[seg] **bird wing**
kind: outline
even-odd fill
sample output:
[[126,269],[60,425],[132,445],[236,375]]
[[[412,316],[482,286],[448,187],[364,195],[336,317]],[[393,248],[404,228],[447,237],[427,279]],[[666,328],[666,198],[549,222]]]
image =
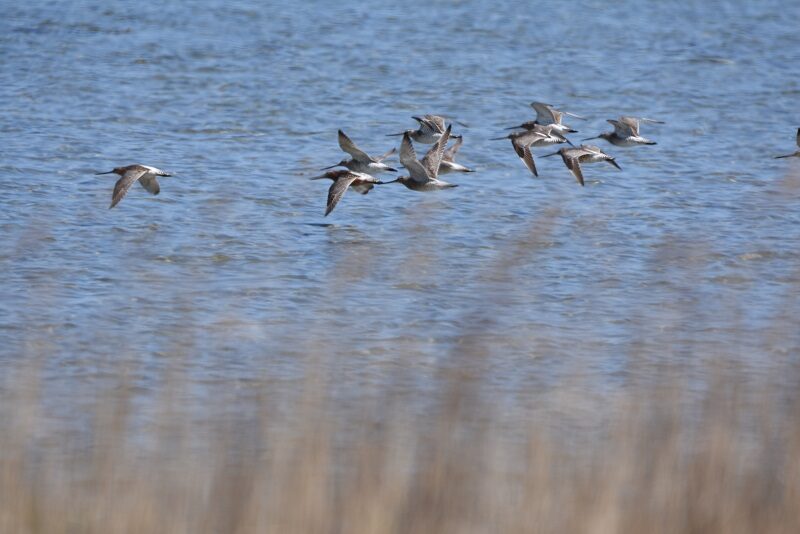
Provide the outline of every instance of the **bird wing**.
[[512,146],[518,156],[523,162],[533,175],[538,177],[538,173],[534,162],[532,153],[530,149],[530,144],[520,144],[514,139],[512,139]]
[[413,119],[417,121],[420,125],[420,130],[425,133],[432,134],[438,132],[436,125],[429,120],[427,114],[426,116],[420,117],[414,116]]
[[438,169],[436,169],[436,173],[433,172],[432,166],[440,147],[438,141],[433,144],[420,161],[424,168],[425,166],[426,171],[431,177],[435,177],[438,173]]
[[621,171],[621,167],[616,163],[615,158],[607,154],[601,149],[594,145],[582,145],[581,149],[585,152],[577,158],[582,162],[586,157],[586,161],[596,162],[597,161],[605,161],[612,165]]
[[410,138],[409,134],[407,132],[403,134],[403,138],[401,142],[399,154],[399,158],[400,162],[403,166],[407,166],[407,165],[417,161],[416,153]]
[[428,114],[423,117],[426,120],[433,126],[436,132],[440,133],[444,133],[446,128],[445,127],[445,119],[440,116]]
[[515,139],[518,144],[522,146],[530,146],[540,140],[546,139],[552,135],[542,132],[542,130],[535,129],[523,132],[519,135]]
[[348,188],[355,180],[359,178],[359,174],[349,172],[336,179],[329,189],[328,194],[325,215],[326,216],[332,211],[341,199]]
[[357,147],[353,142],[342,130],[338,130],[338,142],[341,149],[345,152],[351,155],[354,160],[365,162],[371,162],[372,158],[366,153]]
[[591,162],[606,161],[621,171],[621,167],[616,163],[615,158],[607,154],[600,148],[594,145],[582,145],[578,150],[574,152],[579,162]]
[[585,156],[605,155],[599,147],[595,145],[581,145],[577,150],[571,151],[576,157],[581,158]]
[[140,185],[146,190],[150,193],[154,195],[158,195],[160,191],[160,186],[155,175],[145,173],[139,180]]
[[121,178],[116,182],[112,196],[112,202],[108,209],[110,209],[117,205],[124,197],[132,185],[144,175],[147,173],[147,170],[142,168],[134,168],[125,172]]
[[443,160],[446,161],[454,162],[457,154],[463,142],[463,137],[459,136],[451,147],[445,150],[443,156]]
[[604,160],[613,159],[605,153],[596,145],[581,145],[578,150],[574,151],[571,155],[577,158],[579,162],[588,163],[586,162],[592,163]]
[[427,172],[428,176],[434,179],[438,176],[439,167],[444,154],[445,148],[450,136],[452,125],[447,127],[447,128],[431,149],[427,152],[421,161],[422,165]]
[[526,130],[537,132],[547,135],[550,135],[555,125],[551,124],[544,125],[546,124],[533,123],[530,128],[526,128]]
[[561,120],[561,113],[554,109],[551,105],[540,102],[533,102],[529,105],[536,111],[537,115],[536,121],[540,124],[558,124]]
[[532,129],[543,134],[545,138],[549,138],[548,137],[556,139],[560,143],[568,142],[567,138],[557,129],[555,124],[548,125],[537,125]]
[[579,157],[576,156],[564,155],[563,158],[565,164],[575,177],[580,185],[584,187],[584,179],[580,165],[579,161]]
[[528,169],[533,173],[533,175],[538,177],[538,174],[530,147],[531,146],[526,146],[523,150],[523,161]]
[[[632,126],[629,118],[624,117],[617,120],[613,119],[609,119],[606,121],[614,126],[614,132],[616,136],[621,138],[634,137],[638,136],[638,122],[634,122]],[[626,122],[625,119],[629,119]]]
[[397,150],[396,148],[392,148],[391,150],[387,152],[375,159],[377,162],[381,162],[390,156],[394,154]]
[[634,136],[639,137],[640,121],[643,120],[638,118],[627,116],[623,116],[618,120],[630,129]]
[[374,184],[370,183],[362,183],[354,184],[356,183],[351,184],[350,189],[354,190],[354,191],[363,195],[367,195],[374,187]]
[[433,177],[429,176],[424,166],[417,159],[416,153],[408,133],[404,133],[399,152],[399,158],[402,165],[408,170],[410,175],[413,180],[422,183],[430,181]]
[[158,176],[170,176],[172,175],[168,172],[152,166],[140,164],[136,166],[147,170],[151,174]]

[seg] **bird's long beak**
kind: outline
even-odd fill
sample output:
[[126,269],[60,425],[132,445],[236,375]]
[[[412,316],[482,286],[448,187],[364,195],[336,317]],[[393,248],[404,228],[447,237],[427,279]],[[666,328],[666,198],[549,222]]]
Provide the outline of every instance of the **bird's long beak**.
[[322,170],[328,170],[336,167],[340,165],[337,164],[326,167],[319,169]]
[[505,137],[493,138],[488,139],[490,140],[506,140],[510,138],[507,136],[503,136]]
[[517,126],[504,128],[506,130],[510,130],[522,128],[522,126],[521,125]]
[[320,176],[315,176],[308,179],[313,180],[315,180],[327,178],[326,177],[325,175],[318,175]]
[[559,152],[555,152],[546,155],[540,156],[542,158],[549,157],[561,154]]
[[612,160],[608,160],[610,164],[611,163],[614,166],[619,170],[622,170],[620,166],[618,165],[614,159],[610,159]]
[[401,133],[388,134],[385,136],[400,136],[404,135],[405,132],[401,132]]
[[569,145],[574,148],[575,146],[569,139],[565,137],[566,138],[564,138]]
[[398,182],[399,180],[399,178],[393,180],[385,182],[378,182],[378,183],[383,185]]
[[394,168],[388,167],[386,170],[389,172],[398,172],[398,170]]
[[600,138],[600,136],[595,136],[593,137],[582,139],[582,141],[591,140]]
[[99,175],[110,174],[114,172],[113,170],[111,171],[105,172],[95,173],[95,175]]

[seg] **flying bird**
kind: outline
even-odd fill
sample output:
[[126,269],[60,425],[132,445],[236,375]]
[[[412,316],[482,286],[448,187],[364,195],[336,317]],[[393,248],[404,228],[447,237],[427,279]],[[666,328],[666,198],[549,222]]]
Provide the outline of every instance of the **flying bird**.
[[328,192],[325,216],[331,213],[341,199],[349,187],[357,192],[366,195],[373,188],[375,184],[383,184],[380,180],[369,174],[345,170],[335,170],[329,171],[322,175],[311,178],[312,180],[325,179],[334,180]]
[[168,177],[173,175],[169,173],[154,167],[140,164],[135,164],[122,167],[118,167],[106,172],[96,173],[96,175],[112,174],[113,173],[119,175],[120,179],[116,182],[112,195],[112,199],[109,209],[113,208],[123,199],[130,188],[135,182],[139,181],[143,188],[153,195],[158,195],[160,191],[160,187],[157,177],[160,176]]
[[392,172],[397,172],[397,170],[382,162],[397,151],[394,148],[381,156],[377,157],[372,157],[356,146],[354,142],[340,129],[338,132],[338,141],[340,148],[351,156],[351,159],[344,159],[335,165],[324,168],[320,170],[326,170],[341,166],[345,167],[354,172],[365,173],[374,175],[378,173],[387,171]]
[[567,143],[571,144],[568,139],[558,132],[554,125],[546,125],[534,124],[531,128],[521,132],[512,133],[503,137],[490,139],[497,140],[510,139],[513,149],[517,155],[534,176],[538,176],[538,174],[530,147],[549,146],[553,144]]
[[626,147],[640,145],[655,145],[657,143],[641,136],[639,132],[640,124],[642,122],[657,124],[664,124],[664,122],[651,119],[623,116],[618,119],[609,119],[606,121],[614,126],[614,131],[601,133],[597,136],[584,139],[588,140],[601,138],[616,146]]
[[588,145],[582,145],[577,148],[563,148],[556,152],[541,157],[548,157],[556,155],[560,155],[565,165],[575,177],[580,185],[584,187],[584,179],[580,164],[583,163],[592,163],[606,161],[621,171],[621,167],[616,162],[614,158],[606,154],[596,146]]
[[564,111],[557,110],[551,105],[540,102],[533,102],[529,105],[536,111],[537,115],[536,119],[532,121],[527,121],[517,126],[511,127],[506,129],[511,129],[522,128],[528,130],[534,129],[538,125],[545,126],[552,125],[553,129],[562,135],[569,133],[577,133],[577,131],[562,123],[563,116],[566,115],[582,120],[586,120],[584,117]]

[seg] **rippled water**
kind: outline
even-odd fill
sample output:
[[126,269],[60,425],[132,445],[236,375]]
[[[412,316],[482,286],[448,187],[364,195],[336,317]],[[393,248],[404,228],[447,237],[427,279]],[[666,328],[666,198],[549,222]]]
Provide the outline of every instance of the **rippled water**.
[[[800,161],[771,159],[793,150],[800,98],[800,4],[789,2],[676,3],[574,2],[543,6],[512,2],[304,2],[293,5],[206,0],[189,4],[3,2],[0,24],[0,268],[0,368],[39,355],[51,390],[65,392],[108,375],[125,361],[143,399],[156,389],[164,371],[178,365],[188,369],[200,396],[208,384],[245,385],[252,376],[272,376],[277,387],[291,388],[310,364],[308,354],[322,354],[345,398],[387,388],[424,400],[435,373],[458,364],[461,351],[486,352],[480,372],[498,397],[520,402],[577,372],[600,389],[621,385],[630,376],[653,376],[661,364],[700,361],[707,355],[725,355],[755,372],[799,354],[800,340],[795,331],[800,283]],[[370,153],[382,153],[398,140],[383,135],[415,126],[410,115],[440,112],[460,121],[465,142],[458,159],[479,172],[447,178],[460,188],[423,195],[392,184],[363,197],[349,193],[330,216],[323,219],[327,182],[308,182],[318,168],[341,160],[335,133],[340,127]],[[605,119],[626,113],[663,119],[667,125],[642,127],[659,145],[629,149],[603,146],[617,157],[623,172],[601,164],[586,167],[587,186],[581,189],[557,158],[539,160],[540,178],[532,178],[505,142],[489,141],[506,127],[534,117],[526,102],[542,99],[591,119],[569,123],[587,137],[608,129]],[[115,178],[92,173],[137,161],[173,171],[156,198],[136,186],[116,209],[107,210]]]

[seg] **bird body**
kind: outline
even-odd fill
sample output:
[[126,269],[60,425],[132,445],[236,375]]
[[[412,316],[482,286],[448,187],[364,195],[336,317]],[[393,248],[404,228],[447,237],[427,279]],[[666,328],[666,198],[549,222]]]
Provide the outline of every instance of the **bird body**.
[[98,175],[110,174],[114,173],[120,176],[115,185],[112,195],[112,199],[109,209],[115,207],[124,197],[132,185],[138,181],[144,189],[154,195],[158,195],[160,191],[160,185],[157,179],[158,176],[171,176],[171,174],[155,167],[139,164],[133,164],[127,166],[115,168],[108,172],[96,173]]
[[457,184],[453,184],[437,179],[424,182],[419,182],[406,177],[396,180],[404,185],[409,189],[420,192],[428,192],[437,191],[445,189],[457,187]]
[[329,189],[328,194],[325,215],[326,217],[334,209],[341,199],[349,187],[365,196],[373,188],[375,184],[383,184],[379,179],[369,174],[351,171],[349,170],[337,170],[326,172],[325,174],[311,178],[312,180],[323,179],[330,179],[334,182]]
[[579,132],[566,125],[562,124],[542,124],[535,120],[532,121],[527,121],[517,126],[506,128],[508,130],[514,129],[518,129],[533,130],[537,128],[546,126],[551,128],[551,130],[556,132],[563,136],[564,134],[569,133],[575,133]]
[[531,128],[521,132],[509,134],[508,138],[516,140],[518,144],[525,146],[525,145],[535,147],[549,146],[555,144],[570,143],[568,139],[561,133],[557,127],[553,124],[547,125],[536,124]]

